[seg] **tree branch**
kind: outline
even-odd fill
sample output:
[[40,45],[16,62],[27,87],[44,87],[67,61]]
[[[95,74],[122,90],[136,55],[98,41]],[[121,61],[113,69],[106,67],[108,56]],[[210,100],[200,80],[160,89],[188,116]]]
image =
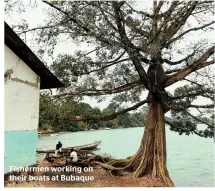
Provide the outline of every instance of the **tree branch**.
[[206,92],[202,91],[204,90],[193,93],[189,93],[185,95],[176,96],[172,97],[168,97],[168,100],[171,101],[182,99],[186,97],[193,97],[198,96],[202,96],[202,94]]
[[[112,2],[113,7],[114,9],[115,17],[117,25],[118,30],[123,44],[127,46],[125,46],[125,49],[127,52],[129,56],[129,57],[134,65],[136,70],[138,73],[142,82],[143,82],[146,88],[147,88],[149,83],[148,80],[147,75],[139,59],[139,52],[138,52],[130,47],[134,47],[134,46],[128,38],[126,34],[125,29],[121,23],[123,19],[121,18],[122,14],[120,14],[120,9],[117,2]],[[129,45],[129,47],[128,47],[127,45]]]
[[[180,130],[181,128],[175,125],[169,121],[165,118],[165,123],[169,125],[170,126],[174,127],[174,129],[176,129]],[[204,137],[202,134],[195,130],[190,131],[197,135],[201,137]]]
[[126,59],[119,60],[124,54],[123,52],[120,56],[113,60],[108,62],[100,62],[102,63],[98,62],[90,62],[94,64],[94,65],[99,64],[108,64],[101,67],[102,68],[92,70],[82,73],[78,73],[78,76],[87,75],[93,72],[96,72],[109,67],[121,62],[127,61],[130,59],[128,58],[124,58]]
[[178,1],[173,1],[171,4],[170,8],[166,11],[163,13],[161,13],[157,15],[159,19],[160,18],[165,17],[166,19],[170,19],[170,16],[178,5],[182,2]]
[[174,42],[182,37],[186,34],[192,31],[195,31],[203,29],[215,23],[215,21],[213,21],[200,27],[196,27],[185,31],[176,37],[170,40],[166,43],[166,46],[168,46]]
[[163,59],[163,63],[164,62],[170,65],[176,65],[188,60],[189,58],[195,55],[195,50],[193,53],[182,59],[178,61],[176,61],[174,62],[167,59]]
[[165,74],[169,74],[180,71],[181,70],[183,69],[171,69],[173,70],[169,70],[165,71]]
[[132,11],[137,13],[140,14],[141,14],[149,18],[150,18],[154,17],[148,13],[142,11],[138,11],[133,8],[127,1],[126,3]]
[[118,43],[116,41],[104,38],[102,35],[98,34],[97,34],[93,31],[92,31],[88,28],[86,26],[82,26],[78,20],[70,16],[69,13],[68,13],[60,8],[49,2],[44,0],[41,1],[45,3],[46,3],[46,4],[62,13],[67,16],[69,20],[76,24],[79,28],[83,29],[85,32],[90,33],[91,33],[91,35],[100,41],[101,41],[106,44],[111,45],[112,45],[116,46]]
[[186,111],[183,111],[190,116],[197,121],[198,121],[210,127],[210,128],[214,128],[214,126],[204,121],[200,118],[197,117]]
[[165,118],[165,123],[171,126],[172,126],[177,129],[182,129],[180,128],[175,126],[175,125]]
[[150,62],[150,60],[144,57],[140,54],[139,53],[140,60],[145,63],[149,64]]
[[[188,2],[187,5],[182,8],[182,10],[179,10],[177,14],[176,14],[174,18],[171,19],[174,21],[172,21],[170,26],[164,28],[163,34],[165,34],[165,38],[163,38],[161,45],[161,47],[165,47],[167,46],[166,44],[178,31],[184,24],[195,9],[198,4],[197,0],[192,2]],[[170,18],[166,18],[167,20]],[[166,22],[165,20],[164,22]]]
[[[87,75],[93,72],[96,72],[104,69],[114,65],[122,62],[129,61],[130,59],[129,57],[121,60],[119,60],[124,54],[125,52],[117,58],[112,61],[99,63],[100,62],[93,62],[94,65],[99,64],[108,64],[106,65],[105,65],[102,67],[101,68],[88,71],[89,72],[79,73],[77,74],[78,76]],[[140,58],[141,61],[145,63],[149,63],[150,61],[146,58],[141,55]]]
[[214,104],[200,105],[195,105],[189,104],[191,105],[186,105],[182,106],[184,105],[179,105],[176,107],[170,107],[172,106],[165,108],[168,110],[183,111],[184,111],[189,108],[194,108],[198,109],[201,108],[205,109],[214,108]]
[[[27,30],[21,32],[17,32],[18,35],[21,34],[29,32],[40,29],[45,29],[54,27],[59,26],[65,23],[65,22],[67,18],[64,19],[64,20],[59,23],[55,25],[48,26],[38,27]],[[87,4],[86,6],[84,6],[80,9],[75,11],[72,15],[72,16],[76,14],[81,10],[88,6]],[[45,4],[45,1],[44,2]]]
[[166,2],[164,1],[159,1],[156,12],[157,12],[157,15],[160,11],[160,10],[164,4]]
[[139,85],[140,83],[140,81],[136,81],[134,82],[125,84],[121,86],[117,87],[113,89],[103,89],[99,90],[93,89],[89,89],[83,90],[79,92],[71,92],[59,94],[54,96],[54,97],[58,97],[69,96],[67,97],[80,95],[85,96],[92,96],[101,95],[114,94],[122,92],[127,91]]
[[113,62],[110,64],[104,66],[98,69],[87,71],[89,72],[82,73],[78,73],[78,76],[87,75],[93,72],[96,72],[104,69],[114,65],[121,62],[127,61],[130,59],[127,58],[125,59],[124,59],[117,61]]
[[189,105],[189,107],[198,108],[214,108],[214,104],[200,105],[191,105],[193,104]]
[[199,59],[192,64],[186,67],[180,71],[175,74],[171,75],[166,77],[165,83],[165,87],[166,87],[173,84],[174,83],[184,78],[191,73],[195,71],[210,65],[215,63],[215,60],[209,61],[210,62],[205,62],[214,52],[214,46],[212,46],[212,47],[208,49],[206,53],[202,55]]
[[56,25],[46,26],[37,27],[22,31],[22,32],[17,31],[16,33],[19,35],[25,33],[37,30],[41,30],[51,28],[58,26],[60,26],[63,22],[57,24]]
[[146,103],[150,103],[146,100],[144,100],[134,105],[133,106],[123,110],[113,113],[113,114],[100,117],[96,118],[81,119],[77,119],[74,121],[86,121],[95,120],[99,120],[106,121],[115,119],[116,117],[130,111],[134,110],[143,105]]
[[[192,84],[194,84],[200,87],[200,88],[203,92],[204,93],[204,97],[206,97],[212,100],[213,102],[214,100],[214,96],[210,96],[208,93],[208,92],[205,91],[203,87],[205,86],[202,84],[200,84],[191,80],[185,78],[183,79],[191,83]],[[213,92],[210,93],[213,94]]]
[[[100,10],[106,21],[114,30],[115,31],[117,31],[117,29],[110,20],[109,20],[107,15],[106,15],[104,10],[102,9],[100,2],[98,2],[100,5],[100,6],[93,5],[95,6],[100,9]],[[93,3],[89,2],[90,3],[92,4]]]
[[148,39],[149,33],[148,32],[141,29],[141,27],[139,27],[135,26],[135,22],[134,24],[131,20],[127,21],[125,23],[127,27],[131,29],[131,31],[134,31],[142,36],[147,37]]

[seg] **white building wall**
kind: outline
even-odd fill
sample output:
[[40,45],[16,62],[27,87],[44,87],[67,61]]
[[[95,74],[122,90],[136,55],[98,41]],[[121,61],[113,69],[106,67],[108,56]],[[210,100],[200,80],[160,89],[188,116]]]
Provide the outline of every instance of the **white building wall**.
[[38,139],[38,134],[37,132],[39,116],[39,101],[40,81],[38,76],[20,59],[16,55],[13,51],[12,51],[5,45],[5,52],[4,69],[5,67],[4,80],[5,80],[4,87],[5,101],[4,99],[5,119],[5,148],[4,157],[5,161],[4,166],[4,173],[9,172],[10,166],[28,166],[36,163],[36,151]]
[[5,111],[5,131],[22,130],[37,130],[38,126],[39,110],[39,94],[40,88],[39,79],[37,75],[21,60],[5,45],[5,61],[4,59],[5,67],[5,72],[7,73],[5,79]]

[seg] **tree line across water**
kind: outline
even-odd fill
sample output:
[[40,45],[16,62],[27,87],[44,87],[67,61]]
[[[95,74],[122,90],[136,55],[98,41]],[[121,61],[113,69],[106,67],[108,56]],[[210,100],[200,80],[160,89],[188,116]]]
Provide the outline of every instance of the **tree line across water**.
[[143,111],[136,111],[132,113],[127,113],[120,115],[116,118],[112,120],[104,121],[105,120],[100,120],[78,121],[75,120],[76,117],[79,116],[84,119],[91,118],[97,118],[100,116],[106,116],[116,112],[119,108],[115,103],[111,103],[105,108],[101,110],[100,108],[96,107],[91,107],[89,104],[75,101],[72,99],[63,100],[55,99],[51,96],[47,94],[41,94],[40,99],[39,125],[39,129],[46,129],[51,128],[54,132],[67,131],[75,132],[78,131],[82,131],[86,129],[92,129],[109,128],[113,129],[118,128],[137,127],[144,126],[146,115],[147,107],[144,107]]
[[[137,110],[130,113],[124,113],[115,117],[111,120],[99,120],[104,116],[111,116],[111,114],[116,113],[123,109],[116,102],[112,102],[105,108],[101,110],[100,108],[96,107],[92,107],[87,103],[76,101],[71,98],[65,99],[57,98],[46,93],[42,93],[40,97],[39,125],[39,131],[41,130],[46,132],[46,130],[51,130],[54,132],[68,131],[71,132],[81,131],[93,129],[100,129],[107,128],[114,129],[119,128],[138,127],[145,126],[148,110],[148,106],[143,106],[141,110]],[[177,113],[172,112],[170,117],[165,116],[165,120],[166,124],[170,125],[170,130],[175,131],[180,135],[184,134],[189,135],[191,128],[195,128],[198,123],[188,116],[183,116],[184,123],[179,122],[182,116],[175,114]],[[213,136],[211,131],[207,129],[203,130],[205,131],[200,131],[203,137],[209,137]],[[213,125],[214,114],[208,119],[204,118],[204,120]],[[172,128],[171,124],[176,124],[182,128],[184,128],[183,130],[179,129],[179,130]],[[76,121],[77,117],[84,119],[91,119],[89,120],[77,120]]]

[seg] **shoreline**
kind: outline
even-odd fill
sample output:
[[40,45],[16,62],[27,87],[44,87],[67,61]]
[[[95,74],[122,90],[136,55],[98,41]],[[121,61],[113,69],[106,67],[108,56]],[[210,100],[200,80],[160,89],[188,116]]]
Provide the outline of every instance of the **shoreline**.
[[[82,131],[68,131],[56,132],[52,132],[49,130],[45,131],[38,131],[38,135],[40,136],[44,136],[45,135],[49,136],[53,134],[54,135],[66,134],[69,133],[82,132]],[[84,133],[86,131],[101,131],[99,130],[105,131],[109,130],[124,129],[128,129],[126,128],[120,128],[122,127],[118,128],[105,128],[105,127],[101,129],[95,129],[83,130]],[[128,127],[131,128],[142,128],[142,126],[136,126],[138,127],[134,126],[136,127]]]
[[[7,187],[63,187],[80,187],[84,188],[91,187],[144,187],[165,187],[165,186],[162,180],[158,178],[154,178],[149,174],[144,176],[140,178],[136,178],[131,175],[119,176],[112,176],[105,170],[99,166],[95,166],[91,172],[83,172],[85,171],[80,172],[76,171],[77,172],[59,172],[50,171],[48,172],[36,172],[32,173],[23,172],[19,173],[19,176],[26,176],[32,180],[26,179],[22,181],[16,181],[4,180],[4,186]],[[41,160],[36,163],[37,167],[47,167],[52,168],[50,167],[57,166],[45,160]],[[62,180],[56,181],[52,181],[52,176],[58,176],[62,178]],[[64,160],[60,159],[54,164],[60,165],[64,164]],[[46,181],[40,181],[41,179],[46,177]],[[17,172],[14,176],[18,176]],[[9,175],[6,176],[9,178]]]
[[54,135],[63,134],[72,133],[68,131],[64,131],[62,132],[38,132],[38,136],[45,136],[48,135],[46,136]]

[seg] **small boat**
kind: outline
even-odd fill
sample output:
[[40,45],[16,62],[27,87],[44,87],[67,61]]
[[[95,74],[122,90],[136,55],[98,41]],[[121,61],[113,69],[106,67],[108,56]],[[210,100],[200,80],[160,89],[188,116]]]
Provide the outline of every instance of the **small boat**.
[[59,136],[59,134],[52,134],[49,136]]
[[[90,150],[98,148],[96,147],[102,142],[100,141],[96,141],[93,143],[79,146],[75,146],[71,147],[62,148],[62,152],[66,152],[70,150],[70,149],[81,150]],[[53,153],[56,151],[53,149],[39,149],[35,152],[40,153]]]

